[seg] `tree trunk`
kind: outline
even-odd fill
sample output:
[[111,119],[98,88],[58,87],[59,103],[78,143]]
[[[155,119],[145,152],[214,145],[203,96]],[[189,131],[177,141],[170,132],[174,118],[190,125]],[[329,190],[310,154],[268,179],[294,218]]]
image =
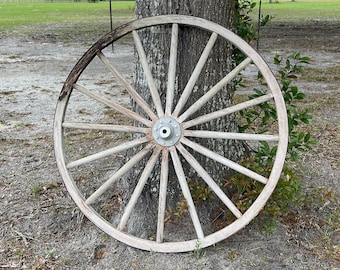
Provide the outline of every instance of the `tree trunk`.
[[[197,16],[216,22],[228,28],[232,28],[235,8],[235,0],[198,0],[194,1],[184,0],[136,0],[136,18],[167,14],[177,14]],[[179,36],[176,86],[174,103],[175,105],[187,83],[209,38],[210,34],[202,30],[182,26],[179,30]],[[165,100],[165,91],[167,82],[168,56],[171,34],[171,28],[158,27],[151,29],[139,31],[140,36],[147,56],[148,61],[158,89],[165,89],[161,94],[161,100]],[[158,194],[160,165],[157,165],[130,217],[127,228],[130,233],[140,237],[149,237],[153,235],[157,221]],[[232,46],[221,39],[218,39],[204,69],[194,89],[194,96],[188,101],[184,110],[214,85],[233,68],[232,53]],[[233,160],[238,160],[244,151],[242,145],[233,141],[197,140],[199,144],[206,145],[210,149]],[[232,86],[227,86],[199,111],[193,117],[207,113],[232,104],[233,90]],[[217,183],[222,183],[229,172],[221,165],[193,152],[191,152]],[[170,173],[167,200],[167,206],[174,209],[180,198],[181,191],[173,169],[170,168]],[[136,60],[135,73],[135,87],[148,102],[148,104],[152,104],[152,100],[148,93],[148,88],[143,69]],[[216,120],[209,124],[214,126],[216,131],[225,131],[234,132],[238,129],[234,115]],[[125,194],[127,201],[135,186],[141,172],[138,167],[124,179],[125,189],[130,191]],[[202,213],[200,217],[202,223],[208,223],[211,211],[214,206],[213,202],[207,206],[201,207]],[[188,164],[184,163],[186,175],[193,180],[198,178]],[[135,111],[143,112],[134,104]],[[206,129],[203,124],[201,129]]]

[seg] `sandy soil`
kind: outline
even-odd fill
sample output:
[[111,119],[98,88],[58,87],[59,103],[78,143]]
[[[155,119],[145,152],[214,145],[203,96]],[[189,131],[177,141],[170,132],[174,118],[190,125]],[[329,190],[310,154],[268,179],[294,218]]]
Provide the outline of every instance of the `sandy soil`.
[[[279,222],[275,231],[270,235],[262,234],[251,225],[216,246],[205,249],[198,255],[193,253],[177,254],[159,254],[137,250],[108,237],[83,216],[69,197],[56,167],[53,151],[52,135],[53,115],[59,92],[69,72],[78,59],[86,50],[104,31],[89,30],[86,37],[79,37],[69,28],[58,26],[50,26],[39,29],[20,29],[14,32],[0,34],[0,184],[0,235],[1,239],[0,254],[0,269],[166,269],[340,269],[340,261],[329,255],[329,247],[321,242],[328,240],[326,233],[332,238],[332,253],[337,252],[340,258],[339,228],[325,233],[317,216],[327,216],[327,212],[332,211],[329,200],[325,199],[318,209],[298,210],[295,221]],[[313,108],[314,119],[312,131],[319,143],[312,153],[306,154],[299,167],[307,189],[316,186],[332,191],[338,197],[340,193],[339,180],[339,149],[340,143],[339,130],[340,110],[338,105],[340,100],[339,74],[334,74],[334,81],[320,81],[300,80],[299,85],[307,94],[308,102]],[[302,24],[280,22],[263,29],[259,52],[270,62],[276,52],[285,55],[298,51],[313,59],[312,66],[316,68],[339,67],[340,22],[314,22]],[[127,73],[130,67],[123,65],[133,58],[131,46],[121,44],[114,47],[123,68]],[[321,96],[322,101],[328,100],[327,106],[317,106]],[[63,35],[63,29],[69,34]]]

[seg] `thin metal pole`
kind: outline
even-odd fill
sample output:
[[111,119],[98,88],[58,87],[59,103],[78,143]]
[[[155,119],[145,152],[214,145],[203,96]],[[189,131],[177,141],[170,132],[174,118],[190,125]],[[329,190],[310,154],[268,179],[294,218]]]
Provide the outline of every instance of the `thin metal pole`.
[[[112,32],[113,28],[113,23],[112,8],[112,0],[109,1],[110,16],[110,29]],[[114,52],[114,47],[112,42],[112,52]]]
[[261,14],[262,0],[260,0],[259,3],[258,21],[257,37],[257,41],[256,50],[259,51],[259,45],[260,35],[261,19]]

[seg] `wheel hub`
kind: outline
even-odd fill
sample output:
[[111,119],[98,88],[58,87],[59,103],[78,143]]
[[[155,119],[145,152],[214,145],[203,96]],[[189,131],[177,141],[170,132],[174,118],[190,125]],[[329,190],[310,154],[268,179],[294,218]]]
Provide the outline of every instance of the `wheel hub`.
[[152,131],[152,135],[155,141],[159,144],[163,146],[172,146],[178,142],[181,137],[181,129],[179,124],[175,119],[171,118],[160,118],[154,125]]

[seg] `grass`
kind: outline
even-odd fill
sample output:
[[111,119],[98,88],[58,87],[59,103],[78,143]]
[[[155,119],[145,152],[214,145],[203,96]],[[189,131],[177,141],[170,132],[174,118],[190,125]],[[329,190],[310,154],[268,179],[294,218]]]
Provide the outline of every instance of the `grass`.
[[[296,0],[296,2],[289,1],[285,0],[273,0],[273,3],[269,3],[269,0],[262,0],[262,4],[261,13],[265,15],[269,14],[269,15],[273,16],[275,21],[300,20],[298,21],[317,20],[340,20],[340,0]],[[254,0],[257,4],[253,16],[257,20],[259,4],[258,4],[260,0]]]
[[[35,3],[21,2],[19,3],[0,3],[0,30],[6,29],[9,30],[15,29],[16,27],[47,23],[55,23],[80,22],[109,21],[109,2],[103,2],[92,3],[86,2],[49,2]],[[273,16],[276,21],[287,20],[300,20],[304,21],[309,20],[340,20],[340,1],[336,0],[296,0],[296,2],[277,0],[273,0],[274,3],[269,4],[269,0],[262,0],[262,14],[269,14]],[[113,1],[112,3],[114,20],[118,20],[123,17],[133,17],[135,5],[135,1]],[[257,15],[259,4],[254,11],[253,16],[256,21]],[[255,0],[257,3],[261,0]]]
[[[109,2],[103,2],[92,3],[86,2],[48,2],[46,3],[0,3],[0,30],[6,29],[11,30],[21,26],[29,26],[39,24],[50,23],[86,22],[86,23],[98,21],[109,21]],[[132,17],[134,13],[135,3],[134,1],[112,1],[113,15],[114,19],[116,20],[123,17]]]
[[305,68],[304,72],[302,74],[302,79],[311,82],[340,82],[340,65],[338,65],[333,67],[321,68],[311,67]]

